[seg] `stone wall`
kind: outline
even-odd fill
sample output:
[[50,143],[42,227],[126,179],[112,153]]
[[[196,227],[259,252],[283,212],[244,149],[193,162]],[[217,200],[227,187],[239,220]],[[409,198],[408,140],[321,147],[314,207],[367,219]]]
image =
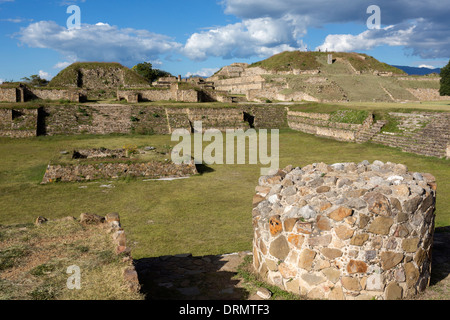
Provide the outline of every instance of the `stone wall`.
[[0,88],[0,102],[18,102],[21,101],[17,99],[17,89],[15,88]]
[[192,102],[199,102],[199,95],[198,91],[194,90],[188,90],[156,89],[151,90],[117,90],[117,100],[125,99],[129,102],[134,103],[141,101],[169,101]]
[[37,132],[37,127],[38,109],[24,109],[0,109],[0,136],[15,138],[23,138],[36,136]]
[[423,88],[415,88],[417,89],[409,88],[405,88],[420,101],[429,101],[450,100],[450,96],[440,96],[439,89]]
[[267,281],[284,289],[314,299],[346,300],[361,299],[394,299],[409,298],[424,290],[429,285],[431,270],[431,252],[434,230],[436,191],[435,178],[429,174],[408,172],[407,167],[401,164],[364,161],[360,163],[340,163],[329,166],[322,162],[295,169],[290,166],[273,175],[260,177],[253,201],[253,223],[254,229],[253,252],[253,264],[256,271]]
[[214,83],[216,89],[222,91],[226,91],[233,94],[245,94],[249,90],[260,90],[264,88],[265,79],[259,75],[249,76],[234,78],[220,80],[216,80]]
[[450,143],[450,113],[421,112],[421,113],[393,113],[388,113],[398,124],[399,132],[382,132],[375,134],[371,140],[372,142],[385,145],[392,147],[397,147],[404,151],[428,156],[432,156],[441,158],[448,157],[446,149]]
[[197,173],[196,167],[193,161],[189,164],[182,164],[178,165],[168,161],[164,162],[155,161],[143,163],[107,162],[88,164],[60,165],[48,165],[47,169],[43,178],[42,184],[57,182],[72,182],[89,181],[101,179],[114,179],[126,177],[141,177],[150,178],[173,177],[186,177]]
[[328,114],[293,112],[289,111],[287,116],[288,120],[288,124],[291,129],[300,131],[318,136],[331,138],[342,141],[355,141],[359,131],[363,129],[363,125],[357,124],[353,124],[341,123],[329,121],[330,115]]
[[26,86],[22,84],[16,88],[0,88],[0,101],[9,102],[24,102],[33,100],[37,99],[48,100],[69,100],[73,102],[80,102],[81,95],[80,91],[76,90],[55,89],[49,88],[41,89],[43,88],[34,88]]
[[60,100],[68,100],[74,102],[80,102],[80,94],[77,90],[48,89],[27,88],[28,93],[26,96],[25,101],[28,101],[34,99],[51,100],[55,101]]

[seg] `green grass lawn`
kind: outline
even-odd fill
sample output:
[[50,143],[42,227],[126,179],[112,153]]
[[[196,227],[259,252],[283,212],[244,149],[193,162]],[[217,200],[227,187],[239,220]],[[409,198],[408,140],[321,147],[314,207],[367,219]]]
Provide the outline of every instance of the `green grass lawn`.
[[[185,253],[196,255],[221,254],[251,249],[253,233],[251,216],[253,195],[260,173],[260,167],[256,165],[211,165],[208,171],[188,179],[169,181],[144,181],[140,179],[124,179],[112,182],[113,188],[103,188],[99,186],[111,183],[104,181],[81,183],[62,183],[39,185],[50,159],[64,150],[70,151],[77,148],[120,148],[130,143],[139,147],[152,146],[161,149],[176,145],[168,135],[134,136],[111,135],[107,136],[72,136],[42,137],[17,140],[0,137],[0,224],[30,223],[39,215],[51,219],[69,216],[79,217],[81,213],[87,212],[102,215],[112,212],[118,212],[132,247],[133,258],[138,258]],[[405,153],[392,148],[368,144],[345,143],[317,137],[285,129],[280,131],[280,166],[302,166],[317,162],[330,163],[369,160],[380,160],[406,164],[411,171],[428,172],[436,176],[438,186],[438,193],[436,226],[450,226],[450,161]]]

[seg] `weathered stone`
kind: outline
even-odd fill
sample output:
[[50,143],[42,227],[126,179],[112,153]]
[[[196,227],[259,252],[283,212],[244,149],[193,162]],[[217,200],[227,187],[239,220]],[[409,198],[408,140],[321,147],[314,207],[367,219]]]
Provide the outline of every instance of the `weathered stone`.
[[391,212],[395,215],[400,214],[398,213],[402,212],[402,207],[400,202],[397,198],[391,197],[390,200],[391,208]]
[[422,200],[422,197],[420,196],[416,196],[404,202],[403,205],[404,210],[406,213],[413,214],[417,209]]
[[344,225],[340,225],[334,229],[337,236],[342,240],[346,240],[352,237],[354,233],[354,230]]
[[435,204],[435,198],[433,194],[431,192],[425,199],[422,204],[420,209],[422,213],[426,212],[429,208]]
[[416,252],[418,248],[419,238],[409,238],[407,239],[403,239],[402,244],[402,249],[406,252],[411,253]]
[[278,266],[278,270],[283,278],[287,279],[292,278],[296,276],[296,271],[294,268],[287,264],[283,262]]
[[369,218],[368,216],[363,214],[359,214],[359,228],[361,229],[365,228],[370,220],[370,216]]
[[367,193],[367,189],[357,189],[355,190],[351,190],[344,193],[345,196],[349,198],[359,198],[366,194]]
[[344,288],[350,291],[359,291],[361,290],[360,281],[357,279],[359,278],[349,277],[342,277],[341,279],[341,283]]
[[365,252],[365,260],[367,261],[371,261],[375,259],[376,257],[376,251],[374,250],[368,250],[366,251]]
[[296,229],[298,233],[311,234],[312,230],[312,223],[309,223],[297,222],[296,227]]
[[328,248],[323,248],[321,251],[322,254],[328,259],[332,260],[342,256],[342,251],[338,249]]
[[350,242],[351,245],[361,246],[369,239],[369,235],[365,233],[361,234],[357,234],[354,236],[353,237]]
[[105,218],[101,216],[95,214],[83,213],[80,216],[80,223],[85,224],[100,224],[104,222],[105,220]]
[[375,234],[386,235],[388,234],[391,226],[393,225],[394,221],[392,218],[381,216],[377,216],[373,221],[368,227],[368,231]]
[[323,299],[325,298],[324,291],[319,287],[315,287],[307,293],[307,297],[308,299],[317,300]]
[[404,265],[406,280],[407,287],[410,288],[414,286],[416,284],[419,277],[419,272],[417,268],[415,267],[413,262],[409,262]]
[[331,188],[328,186],[324,186],[326,185],[322,186],[321,186],[316,189],[316,193],[320,194],[321,193],[325,193],[329,191],[330,191]]
[[278,265],[277,261],[270,259],[266,259],[266,263],[267,267],[270,271],[278,271]]
[[380,254],[381,263],[383,270],[388,270],[394,267],[402,261],[404,256],[402,253],[400,253],[389,251],[385,251]]
[[392,186],[392,189],[395,194],[400,197],[408,197],[410,194],[410,190],[407,185],[403,184],[399,185],[396,185]]
[[108,223],[115,222],[120,222],[120,217],[118,213],[108,213],[105,217],[105,221]]
[[297,191],[295,187],[294,186],[290,186],[286,188],[281,191],[281,195],[285,197],[293,195],[295,195]]
[[270,233],[272,236],[276,236],[281,233],[283,229],[281,220],[279,215],[275,215],[277,216],[272,216],[269,220],[269,227]]
[[317,214],[314,209],[314,208],[308,205],[307,206],[303,206],[299,211],[299,213],[304,219],[308,219],[315,218]]
[[368,204],[368,209],[370,213],[378,215],[389,216],[391,215],[390,203],[387,197],[380,193],[374,192],[369,192],[371,193],[367,193],[364,197],[364,199]]
[[292,244],[292,245],[298,249],[300,249],[302,247],[304,240],[305,237],[302,235],[297,235],[293,234],[288,236],[288,242]]
[[332,239],[332,236],[329,234],[326,235],[313,237],[310,237],[308,240],[308,244],[311,246],[327,246],[331,243]]
[[35,225],[40,225],[48,221],[48,219],[44,217],[38,216],[40,217],[36,218],[35,223]]
[[403,293],[403,289],[395,282],[390,282],[386,287],[384,296],[385,300],[397,300],[402,298]]
[[256,294],[260,297],[265,300],[267,300],[271,298],[272,294],[268,289],[261,287],[257,290]]
[[310,286],[314,286],[319,284],[325,281],[326,279],[326,278],[320,275],[315,274],[311,273],[304,273],[306,274],[302,274],[301,278]]
[[384,276],[381,274],[371,274],[367,279],[366,286],[366,290],[373,291],[380,291],[384,290]]
[[321,212],[325,211],[331,207],[333,205],[329,202],[327,201],[323,203],[322,203],[319,208],[319,209]]
[[330,218],[336,221],[341,221],[345,218],[352,215],[352,209],[344,207],[339,207],[339,208],[331,212],[329,215]]
[[341,273],[339,269],[332,267],[328,267],[330,268],[323,269],[322,272],[325,275],[327,279],[333,283],[337,283],[338,282],[341,275]]
[[306,270],[311,270],[312,264],[316,255],[316,252],[312,250],[308,249],[303,249],[300,254],[299,257],[299,259],[298,266]]
[[404,282],[406,279],[405,273],[403,268],[398,268],[400,269],[396,269],[394,273],[394,279],[398,282]]
[[287,232],[291,232],[293,229],[298,220],[299,219],[293,218],[289,218],[285,220],[283,224],[284,226],[284,230]]
[[326,217],[321,215],[318,215],[316,219],[316,225],[318,229],[322,230],[327,231],[331,230],[331,224],[330,220]]
[[360,198],[351,198],[347,204],[348,207],[359,210],[364,208],[367,207],[367,203],[363,200]]
[[351,274],[354,273],[365,273],[367,270],[367,265],[365,262],[356,260],[350,260],[348,264],[347,265],[347,272]]
[[396,239],[394,238],[389,238],[389,239],[386,244],[386,249],[391,250],[395,250],[397,248],[398,244]]
[[300,289],[299,280],[297,279],[293,279],[295,280],[290,280],[285,282],[285,287],[286,291],[291,292],[298,295],[300,293]]
[[421,266],[423,262],[427,256],[427,252],[421,248],[419,248],[416,253],[414,257],[414,260],[418,266]]
[[272,242],[270,246],[269,253],[276,258],[280,260],[284,260],[288,254],[290,249],[287,241],[285,237],[283,236],[279,236]]
[[339,287],[334,287],[329,294],[328,297],[329,300],[345,300],[345,297],[343,292],[342,287],[338,286]]
[[400,225],[399,225],[394,233],[394,236],[397,237],[405,238],[409,233],[409,231],[404,224]]
[[136,271],[134,267],[127,267],[123,272],[123,278],[129,290],[134,292],[138,292],[140,289],[140,285],[137,272]]
[[252,201],[253,207],[253,208],[257,207],[259,203],[260,203],[265,200],[265,197],[262,196],[258,194],[255,194],[253,197],[253,203]]

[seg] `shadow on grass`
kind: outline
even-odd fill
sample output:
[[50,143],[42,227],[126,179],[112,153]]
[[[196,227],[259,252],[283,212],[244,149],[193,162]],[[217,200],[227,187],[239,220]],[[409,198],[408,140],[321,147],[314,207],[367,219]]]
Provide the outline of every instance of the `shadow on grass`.
[[248,297],[248,293],[245,289],[236,287],[239,281],[233,278],[237,274],[233,269],[240,258],[233,257],[229,258],[221,255],[217,256],[212,255],[199,257],[195,257],[190,254],[182,254],[173,256],[164,256],[152,258],[144,258],[135,261],[135,266],[141,287],[141,292],[146,295],[146,300],[244,300]]
[[432,255],[432,264],[430,284],[431,286],[438,283],[447,277],[450,273],[450,226],[443,227],[439,227],[435,229],[433,244]]
[[210,167],[209,168],[206,164],[202,163],[203,164],[196,164],[196,168],[198,173],[201,175],[205,174],[206,173],[210,173],[216,171]]

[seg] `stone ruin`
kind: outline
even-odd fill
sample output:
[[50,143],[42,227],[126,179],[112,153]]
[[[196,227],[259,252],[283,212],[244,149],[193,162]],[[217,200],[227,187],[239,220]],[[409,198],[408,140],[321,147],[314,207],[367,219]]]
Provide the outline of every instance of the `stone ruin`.
[[382,299],[389,300],[409,298],[425,290],[430,281],[432,248],[435,216],[436,182],[432,174],[411,172],[403,164],[364,161],[360,163],[339,163],[332,165],[317,163],[300,168],[289,166],[273,175],[260,177],[253,201],[253,223],[254,229],[253,252],[253,266],[263,279],[285,290],[314,299],[344,300],[361,299]]
[[[105,179],[116,179],[130,177],[138,177],[154,179],[167,178],[177,178],[188,177],[198,173],[196,166],[193,160],[188,163],[177,164],[168,159],[155,159],[133,160],[129,150],[125,149],[120,149],[112,150],[104,148],[92,149],[75,150],[71,153],[65,151],[61,153],[71,157],[71,163],[52,163],[48,165],[41,183],[44,184],[58,182],[81,182]],[[145,154],[156,149],[152,147],[147,147],[142,150],[135,150],[136,153]]]

